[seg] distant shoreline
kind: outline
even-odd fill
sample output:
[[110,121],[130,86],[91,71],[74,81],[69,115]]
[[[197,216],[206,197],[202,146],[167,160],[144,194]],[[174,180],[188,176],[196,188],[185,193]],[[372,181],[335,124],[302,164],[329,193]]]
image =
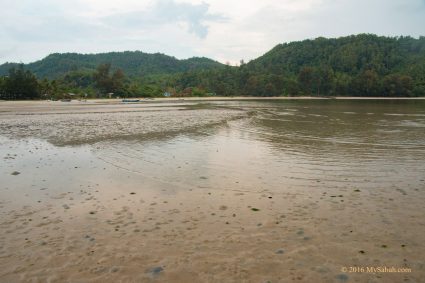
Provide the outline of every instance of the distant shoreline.
[[[315,100],[319,99],[330,100],[334,99],[343,100],[419,100],[425,100],[425,97],[341,97],[343,96],[335,97],[317,97],[309,96],[287,97],[253,97],[237,96],[232,97],[194,97],[172,98],[154,98],[154,100],[174,101],[175,100],[297,100],[301,99],[310,100]],[[144,98],[139,98],[142,99]]]
[[[314,97],[310,96],[288,97],[249,97],[241,96],[225,97],[219,96],[221,97],[168,97],[142,98],[144,97],[130,99],[140,99],[140,103],[165,102],[190,101],[221,101],[244,100],[425,100],[425,97],[345,97],[341,96],[333,97]],[[81,100],[72,100],[71,103],[79,102],[84,103],[90,102],[93,103],[107,103],[122,102],[122,98],[110,98],[112,99],[104,98],[91,98],[93,99]],[[0,100],[0,103],[26,103],[31,102],[35,103],[40,102],[57,102],[65,104],[70,102],[53,101],[47,100]]]

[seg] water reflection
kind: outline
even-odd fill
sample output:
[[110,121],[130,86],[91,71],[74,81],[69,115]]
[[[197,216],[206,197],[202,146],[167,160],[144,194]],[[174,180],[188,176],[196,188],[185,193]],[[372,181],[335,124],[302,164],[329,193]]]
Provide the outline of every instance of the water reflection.
[[301,186],[320,187],[361,187],[365,188],[388,187],[394,185],[415,188],[421,187],[421,178],[424,174],[425,144],[425,133],[422,128],[425,124],[423,102],[407,103],[394,103],[390,101],[252,101],[248,102],[235,102],[225,107],[235,107],[256,113],[248,118],[230,121],[225,125],[203,128],[181,134],[169,139],[138,140],[100,143],[95,153],[99,158],[124,170],[128,170],[175,186],[201,188],[231,189],[250,191],[272,190],[276,192]]

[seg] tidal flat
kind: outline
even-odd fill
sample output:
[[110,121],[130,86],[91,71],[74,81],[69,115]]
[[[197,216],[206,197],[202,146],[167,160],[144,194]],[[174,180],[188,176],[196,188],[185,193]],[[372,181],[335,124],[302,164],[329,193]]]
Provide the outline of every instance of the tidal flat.
[[[189,101],[145,102],[132,104],[92,102],[0,102],[0,282],[421,282],[425,276],[425,217],[425,100],[225,100],[212,101]],[[402,268],[403,272],[360,272],[369,267]]]

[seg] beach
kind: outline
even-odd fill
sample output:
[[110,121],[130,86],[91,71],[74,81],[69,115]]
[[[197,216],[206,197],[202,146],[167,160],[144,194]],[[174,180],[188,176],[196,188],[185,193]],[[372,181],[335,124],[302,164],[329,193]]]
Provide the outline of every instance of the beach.
[[251,99],[233,98],[186,99],[165,99],[126,104],[116,100],[90,100],[86,102],[32,101],[0,102],[0,232],[0,282],[421,282],[425,276],[423,236],[425,232],[424,207],[425,189],[425,115],[424,100],[381,101],[336,99]]

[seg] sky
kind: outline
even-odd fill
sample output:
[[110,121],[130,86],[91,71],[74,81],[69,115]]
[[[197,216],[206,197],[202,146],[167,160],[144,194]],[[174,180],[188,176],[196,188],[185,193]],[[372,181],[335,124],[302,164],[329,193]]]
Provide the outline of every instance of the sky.
[[114,51],[138,50],[149,53],[159,52],[182,59],[195,56],[212,58],[223,63],[228,62],[235,65],[242,59],[247,62],[260,56],[280,43],[323,37],[336,37],[362,33],[371,33],[388,36],[410,35],[414,37],[425,36],[425,0],[249,0],[243,1],[227,0],[82,0],[0,0],[0,64],[7,62],[20,62],[27,63],[39,60],[52,53],[76,52],[81,53],[98,53]]

